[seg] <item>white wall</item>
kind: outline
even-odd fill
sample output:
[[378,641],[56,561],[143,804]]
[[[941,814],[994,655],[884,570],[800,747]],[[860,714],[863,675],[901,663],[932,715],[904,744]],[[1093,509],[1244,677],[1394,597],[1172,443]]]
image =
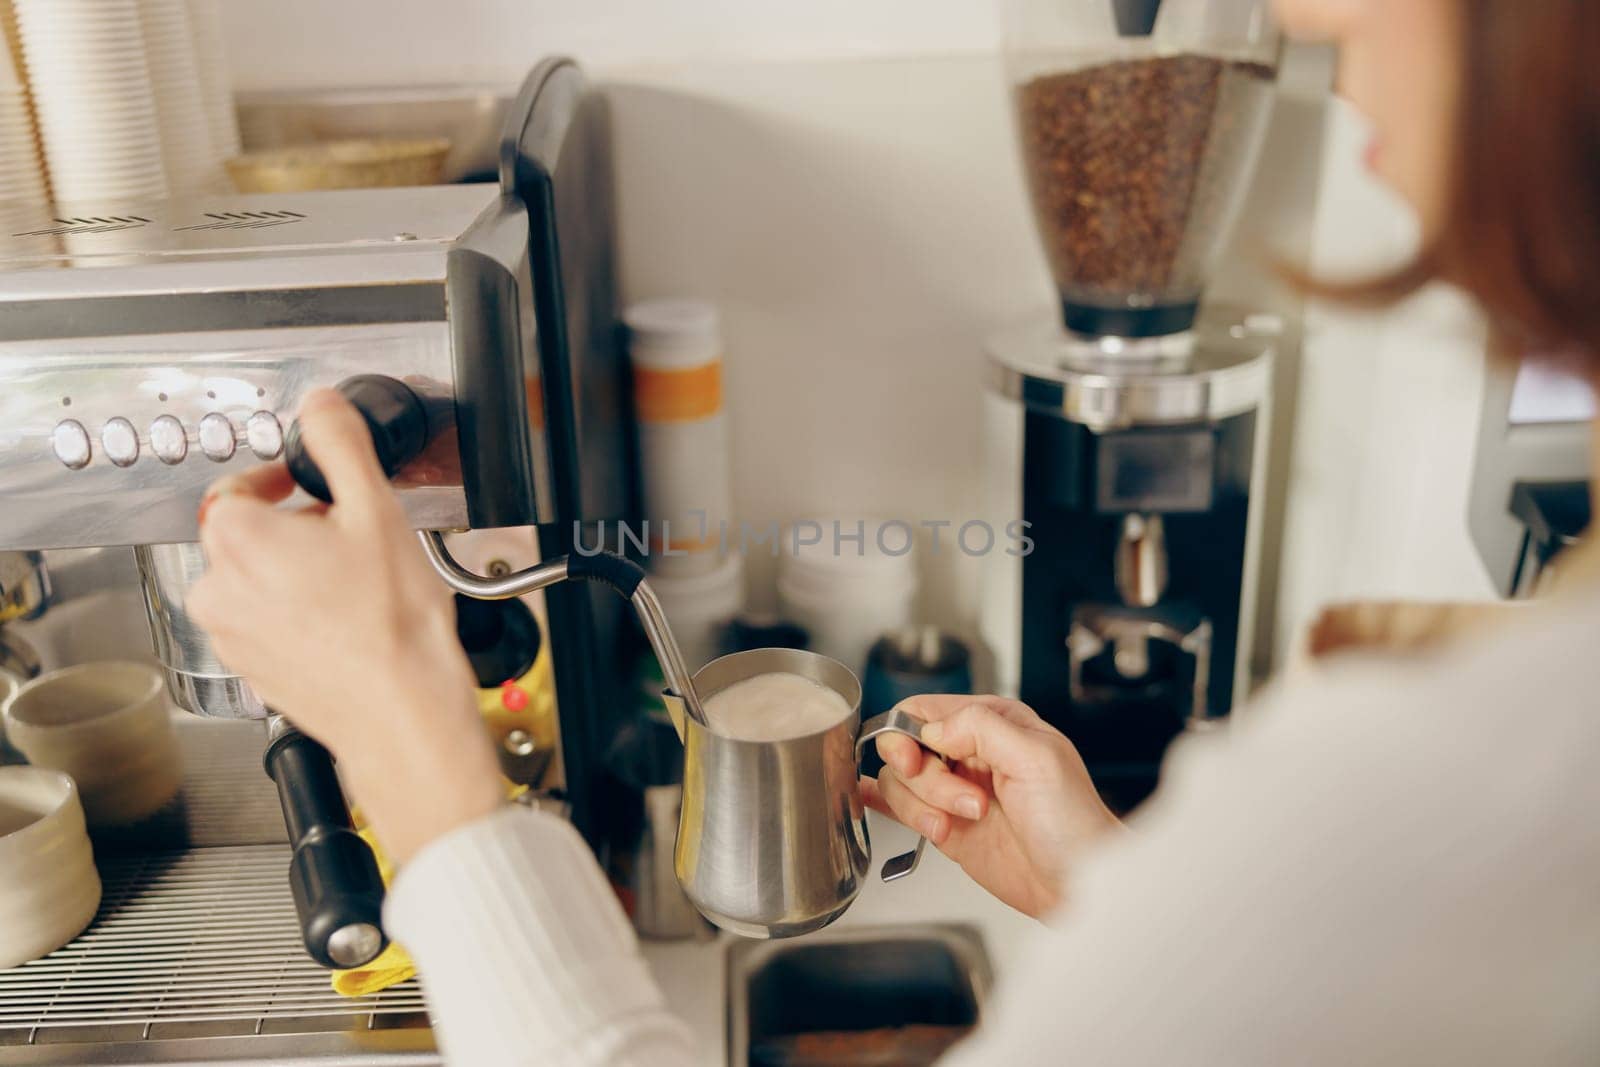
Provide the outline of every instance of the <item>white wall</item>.
[[[1050,288],[1022,195],[998,65],[991,57],[695,67],[614,85],[625,288],[632,298],[695,292],[715,300],[725,313],[728,339],[727,396],[735,448],[736,500],[744,517],[757,523],[796,517],[895,517],[913,521],[980,517],[983,470],[979,420],[983,337],[1011,318],[1049,306]],[[975,598],[959,589],[952,554],[926,568],[931,616],[965,628],[975,616]],[[752,557],[755,593],[765,595],[771,559]]]
[[475,81],[515,83],[537,57],[568,53],[600,71],[653,63],[807,59],[990,52],[998,40],[997,0],[523,0],[222,0],[239,89]]

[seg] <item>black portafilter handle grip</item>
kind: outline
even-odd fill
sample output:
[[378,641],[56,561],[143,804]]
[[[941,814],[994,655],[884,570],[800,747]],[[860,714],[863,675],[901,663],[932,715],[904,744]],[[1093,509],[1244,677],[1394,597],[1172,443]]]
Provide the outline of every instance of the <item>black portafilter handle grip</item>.
[[[360,413],[368,425],[379,461],[386,477],[391,478],[426,448],[430,438],[429,422],[425,405],[415,392],[398,380],[387,376],[370,374],[350,377],[334,388],[347,398]],[[332,493],[321,470],[308,453],[302,441],[299,419],[291,424],[285,439],[285,461],[294,481],[309,494],[325,503],[332,503]]]
[[289,878],[305,946],[311,957],[323,967],[345,969],[363,966],[377,957],[388,944],[381,923],[385,889],[372,849],[357,835],[328,750],[283,721],[264,756],[266,771],[276,784],[293,852]]

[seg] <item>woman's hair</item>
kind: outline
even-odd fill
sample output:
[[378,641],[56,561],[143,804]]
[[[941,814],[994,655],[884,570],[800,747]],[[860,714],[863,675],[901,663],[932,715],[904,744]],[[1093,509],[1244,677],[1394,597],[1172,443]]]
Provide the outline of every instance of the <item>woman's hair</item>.
[[1398,295],[1437,277],[1462,285],[1483,303],[1510,340],[1521,344],[1575,350],[1585,372],[1600,379],[1600,3],[1595,0],[1460,0],[1464,33],[1463,87],[1454,148],[1453,184],[1441,234],[1419,261],[1381,286]]

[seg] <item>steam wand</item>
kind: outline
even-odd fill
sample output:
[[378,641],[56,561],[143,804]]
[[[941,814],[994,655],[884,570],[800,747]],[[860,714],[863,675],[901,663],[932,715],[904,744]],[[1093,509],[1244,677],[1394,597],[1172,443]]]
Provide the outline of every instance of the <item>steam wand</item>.
[[430,564],[448,586],[457,592],[483,601],[512,599],[571,578],[602,581],[630,600],[663,670],[664,679],[670,691],[681,697],[690,717],[702,726],[707,726],[705,714],[683,656],[668,623],[659,600],[638,565],[618,555],[603,551],[592,555],[577,554],[559,558],[496,579],[472,573],[452,557],[440,532],[426,531],[418,534]]

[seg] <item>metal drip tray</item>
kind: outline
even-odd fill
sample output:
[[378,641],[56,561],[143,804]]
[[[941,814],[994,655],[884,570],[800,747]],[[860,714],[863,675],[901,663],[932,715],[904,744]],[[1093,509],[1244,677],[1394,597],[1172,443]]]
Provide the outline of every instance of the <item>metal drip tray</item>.
[[418,985],[413,980],[370,997],[349,1000],[332,991],[328,974],[305,956],[285,875],[290,857],[286,845],[220,847],[102,858],[100,866],[105,892],[98,918],[77,940],[44,959],[0,973],[0,1063],[25,1065],[220,1064],[233,1063],[439,1064]]

